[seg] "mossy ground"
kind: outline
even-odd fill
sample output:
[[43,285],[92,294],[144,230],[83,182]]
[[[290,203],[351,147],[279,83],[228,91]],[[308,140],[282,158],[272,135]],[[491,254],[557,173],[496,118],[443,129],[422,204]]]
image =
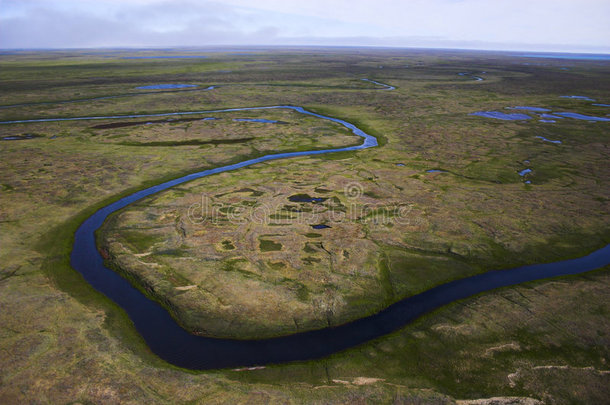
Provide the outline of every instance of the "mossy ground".
[[[256,53],[246,57],[212,53],[207,60],[146,61],[61,53],[1,55],[0,64],[0,105],[137,93],[140,85],[174,82],[221,86],[212,91],[166,92],[63,104],[46,104],[0,109],[1,120],[53,117],[164,112],[282,104],[298,105],[351,122],[380,139],[381,148],[267,164],[211,178],[154,197],[160,210],[214,185],[235,191],[246,188],[261,192],[256,176],[269,174],[268,191],[285,187],[285,197],[299,192],[342,200],[342,185],[356,180],[366,192],[360,198],[383,203],[390,197],[409,204],[418,228],[384,227],[360,222],[364,240],[375,245],[377,257],[362,268],[376,274],[370,295],[349,296],[346,319],[450,279],[489,269],[582,255],[607,243],[608,210],[607,124],[568,120],[550,125],[537,122],[500,122],[467,115],[472,112],[524,104],[595,115],[608,114],[607,109],[559,96],[577,94],[608,102],[607,62],[570,62],[569,70],[562,70],[565,60],[537,65],[500,55],[370,49],[366,52],[297,50]],[[442,308],[394,334],[321,360],[248,371],[189,372],[171,367],[151,354],[120,309],[98,294],[71,269],[67,259],[74,230],[88,214],[118,196],[180,174],[224,164],[273,151],[350,143],[350,138],[316,136],[334,128],[306,132],[320,124],[319,120],[292,126],[224,121],[180,122],[95,130],[96,121],[1,125],[2,136],[36,133],[38,138],[0,142],[2,156],[0,176],[1,220],[0,335],[0,397],[4,403],[34,402],[342,402],[452,403],[453,399],[498,396],[530,396],[552,403],[601,403],[608,397],[608,322],[607,271],[504,289]],[[315,270],[325,260],[316,243],[326,244],[332,229],[302,229],[303,244],[299,249]],[[285,225],[260,232],[263,239],[283,244],[281,249],[267,252],[270,274],[290,270],[284,258],[274,258],[290,248],[285,236]],[[256,278],[257,269],[249,260],[228,260],[225,272],[239,283]],[[306,283],[288,276],[294,302],[309,303],[317,292]],[[243,254],[242,242],[229,233],[218,241],[219,255]],[[145,251],[164,241],[139,232],[127,236],[135,248]],[[165,258],[178,259],[188,249],[180,244],[160,250]],[[482,83],[457,75],[462,71],[487,72]],[[376,90],[364,77],[397,86],[395,91]],[[184,144],[218,139],[251,139],[242,143]],[[517,175],[529,160],[531,186]],[[287,220],[296,213],[289,206],[274,220]],[[536,135],[562,140],[562,146],[542,142]],[[239,201],[267,199],[268,195],[248,194]],[[270,113],[244,115],[290,121]],[[151,206],[138,205],[135,212],[144,213]],[[434,167],[448,173],[426,173]]]

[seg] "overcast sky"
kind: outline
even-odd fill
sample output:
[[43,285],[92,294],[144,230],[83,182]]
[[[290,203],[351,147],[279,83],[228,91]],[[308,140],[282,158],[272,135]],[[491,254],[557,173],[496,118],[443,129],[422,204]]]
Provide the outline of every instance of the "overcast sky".
[[220,0],[216,1],[176,0],[0,0],[0,48],[160,47],[230,45],[353,45],[551,51],[610,53],[610,0],[301,0]]

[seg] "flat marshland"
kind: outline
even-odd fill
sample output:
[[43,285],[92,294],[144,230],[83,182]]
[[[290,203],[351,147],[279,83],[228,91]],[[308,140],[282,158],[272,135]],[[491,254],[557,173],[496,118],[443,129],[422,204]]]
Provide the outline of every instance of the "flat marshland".
[[[148,197],[113,214],[97,233],[97,244],[107,264],[164,306],[187,331],[206,336],[237,339],[266,338],[338,325],[370,315],[402,299],[447,282],[492,270],[580,257],[609,244],[610,167],[608,162],[610,62],[522,58],[504,54],[407,50],[306,48],[302,49],[261,49],[245,55],[201,51],[205,58],[138,58],[139,52],[17,52],[0,55],[0,122],[109,116],[113,118],[0,123],[0,399],[2,403],[51,402],[353,403],[357,402],[442,403],[493,397],[519,397],[559,404],[604,402],[609,395],[609,266],[581,275],[538,281],[481,294],[439,309],[389,335],[322,359],[257,368],[196,372],[167,364],[152,353],[121,309],[95,290],[68,263],[75,231],[84,219],[107,204],[140,189],[187,174],[274,153],[341,148],[363,142],[344,126],[287,109],[218,111],[241,107],[294,106],[350,122],[379,140],[376,148],[271,161],[195,180]],[[471,114],[487,112],[525,115],[516,121]],[[214,209],[203,214],[192,211],[204,201]]]

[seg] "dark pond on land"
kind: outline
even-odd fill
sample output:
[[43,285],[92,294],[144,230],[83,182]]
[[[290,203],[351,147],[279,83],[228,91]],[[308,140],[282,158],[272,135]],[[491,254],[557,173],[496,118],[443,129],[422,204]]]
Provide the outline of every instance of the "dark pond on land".
[[328,198],[316,197],[310,197],[309,195],[305,194],[298,194],[288,197],[289,201],[294,202],[322,202],[326,200]]

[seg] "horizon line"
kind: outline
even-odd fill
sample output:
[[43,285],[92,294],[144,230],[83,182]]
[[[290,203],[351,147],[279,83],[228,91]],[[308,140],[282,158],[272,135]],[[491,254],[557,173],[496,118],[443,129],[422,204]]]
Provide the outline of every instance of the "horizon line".
[[600,55],[606,55],[610,56],[610,51],[571,51],[508,49],[453,47],[429,47],[407,46],[377,45],[327,45],[305,44],[296,45],[292,44],[264,44],[258,45],[254,44],[242,45],[238,44],[222,45],[189,45],[181,46],[143,45],[139,46],[135,45],[118,45],[83,47],[10,47],[6,48],[0,47],[0,52],[9,51],[67,51],[90,50],[171,50],[186,49],[197,50],[220,48],[352,48],[356,49],[361,48],[375,49],[408,50],[462,51],[491,52],[505,53],[518,52],[529,54],[543,53],[548,54]]

